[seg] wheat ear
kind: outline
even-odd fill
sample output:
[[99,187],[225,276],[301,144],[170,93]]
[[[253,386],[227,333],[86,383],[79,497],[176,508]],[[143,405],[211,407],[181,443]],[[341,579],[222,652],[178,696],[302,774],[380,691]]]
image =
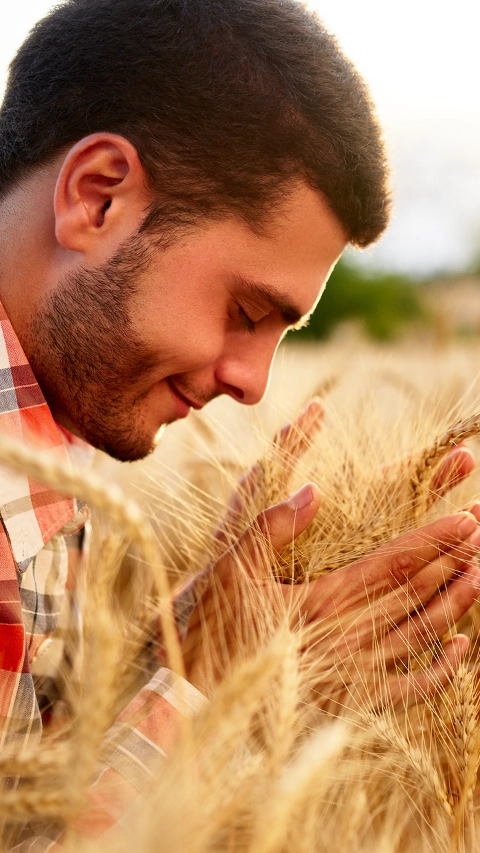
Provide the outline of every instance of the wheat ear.
[[423,450],[417,463],[411,481],[413,496],[413,507],[416,518],[422,514],[425,501],[428,495],[428,486],[434,470],[449,451],[463,441],[480,433],[480,413],[475,413],[452,426],[437,438],[433,443]]
[[[475,745],[477,724],[477,709],[475,701],[475,673],[471,671],[462,663],[456,673],[452,684],[454,695],[454,711],[452,719],[455,741],[461,774],[461,782],[465,783]],[[473,787],[468,785],[467,798],[470,803],[473,799]]]
[[459,801],[457,809],[456,822],[459,828],[467,818],[470,824],[471,837],[474,838],[475,832],[473,794],[476,785],[479,761],[477,722],[477,709],[475,685],[476,675],[473,671],[469,671],[463,662],[455,674],[452,685],[453,691],[453,711],[451,719],[460,777],[459,782]]
[[445,786],[436,768],[425,751],[410,743],[408,739],[402,734],[393,720],[371,714],[369,718],[374,734],[382,741],[394,749],[406,759],[408,764],[430,792],[434,799],[446,813],[449,817],[453,816],[452,805]]
[[291,763],[285,766],[275,785],[272,795],[260,811],[248,853],[274,853],[287,847],[286,843],[290,820],[308,799],[314,797],[319,801],[328,784],[329,776],[332,772],[334,763],[346,745],[348,734],[347,726],[338,721],[318,730],[303,746]]
[[4,775],[28,777],[43,774],[44,776],[63,773],[71,756],[64,744],[54,746],[48,742],[44,748],[30,749],[20,753],[8,750],[0,753],[0,776]]
[[0,436],[0,462],[21,473],[25,474],[63,494],[83,499],[92,507],[107,515],[112,521],[120,526],[126,535],[138,542],[142,549],[146,562],[150,564],[155,575],[163,605],[160,614],[164,640],[170,668],[179,675],[184,676],[184,668],[180,645],[173,614],[172,598],[166,573],[159,561],[154,535],[149,523],[138,505],[124,494],[117,484],[105,484],[100,477],[91,471],[85,471],[80,475],[59,461],[51,454],[41,453],[5,436]]

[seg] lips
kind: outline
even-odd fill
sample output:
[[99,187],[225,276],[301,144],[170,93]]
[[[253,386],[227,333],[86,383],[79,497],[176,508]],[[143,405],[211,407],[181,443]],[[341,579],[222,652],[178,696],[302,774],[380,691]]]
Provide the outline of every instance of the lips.
[[204,404],[198,403],[186,397],[175,385],[169,378],[168,382],[179,404],[183,404],[187,408],[186,412],[181,414],[180,417],[184,417],[188,414],[188,410],[191,408],[198,410],[202,409]]

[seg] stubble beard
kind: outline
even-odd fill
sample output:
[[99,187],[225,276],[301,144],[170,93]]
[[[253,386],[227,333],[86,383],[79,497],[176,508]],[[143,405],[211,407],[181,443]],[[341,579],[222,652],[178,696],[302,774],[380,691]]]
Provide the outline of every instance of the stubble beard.
[[36,311],[23,344],[29,362],[46,400],[53,412],[66,412],[79,435],[93,446],[121,461],[132,461],[143,458],[155,448],[155,437],[147,430],[141,404],[151,387],[147,382],[158,362],[158,357],[136,336],[132,327],[129,308],[136,289],[135,283],[147,267],[150,257],[150,245],[143,236],[134,235],[119,250],[113,258],[100,268],[79,270],[67,276]]

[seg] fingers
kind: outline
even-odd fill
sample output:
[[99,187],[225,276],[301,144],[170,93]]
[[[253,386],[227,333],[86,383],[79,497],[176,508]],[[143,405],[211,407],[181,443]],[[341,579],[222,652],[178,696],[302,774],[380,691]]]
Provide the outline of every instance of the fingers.
[[[288,499],[264,511],[233,546],[216,562],[208,576],[208,584],[190,619],[188,633],[183,645],[185,666],[189,679],[201,689],[210,681],[218,681],[221,673],[240,647],[245,648],[244,642],[247,637],[258,636],[255,621],[255,612],[259,613],[261,623],[265,617],[265,610],[282,595],[281,584],[263,584],[255,582],[272,576],[271,567],[277,555],[311,523],[319,507],[320,495],[317,485],[309,483]],[[256,591],[261,593],[258,599],[251,595]]]
[[467,540],[477,531],[480,517],[480,504],[476,504],[469,512],[460,512],[446,517],[400,537],[337,573],[341,576],[345,599],[353,601],[358,600],[362,594],[380,594],[405,583],[410,580],[423,568],[437,559],[439,555],[456,549],[459,553],[464,549],[462,560],[470,556]]
[[395,659],[405,658],[410,654],[418,653],[428,648],[454,626],[480,596],[480,570],[476,561],[472,561],[461,575],[445,589],[440,591],[425,608],[422,612],[399,623],[387,636],[382,646],[384,659],[388,664]]
[[465,445],[461,444],[449,452],[439,467],[432,480],[430,488],[431,494],[429,501],[430,506],[440,497],[472,473],[476,464],[474,455]]
[[392,674],[387,676],[379,694],[375,699],[377,708],[387,705],[395,707],[407,707],[415,702],[427,699],[447,685],[467,653],[469,646],[469,639],[463,635],[457,635],[443,647],[441,656],[428,667],[424,672],[403,674]]
[[[441,586],[449,581],[470,562],[473,555],[480,551],[480,528],[473,511],[480,515],[480,506],[476,505],[471,512],[458,513],[413,533],[403,536],[369,556],[345,568],[310,583],[304,607],[308,622],[334,614],[341,615],[351,611],[356,627],[357,637],[363,639],[365,629],[371,633],[375,624],[387,623],[391,627],[416,608],[427,604]],[[443,531],[442,542],[435,545],[425,544],[425,540],[438,536],[439,528]],[[411,553],[406,547],[413,549],[415,542],[419,543],[415,552]],[[445,543],[446,536],[450,536],[450,546]]]
[[[333,573],[310,584],[301,608],[309,624],[319,620],[325,625],[328,620],[338,621],[336,645],[337,653],[348,656],[364,648],[369,649],[375,637],[387,662],[408,656],[409,652],[415,652],[428,647],[460,618],[480,594],[480,569],[472,558],[480,549],[480,531],[475,518],[464,515],[471,523],[466,529],[475,528],[474,533],[429,563],[405,582],[382,596],[374,596],[364,587],[355,598],[351,587],[345,583],[346,569]],[[448,583],[448,587],[437,592]]]
[[247,573],[256,578],[263,578],[269,576],[272,563],[281,551],[306,529],[315,516],[320,504],[320,494],[317,486],[310,482],[288,499],[266,510],[258,516],[255,522],[217,564],[221,572],[227,564],[230,568],[234,562],[239,559]]
[[297,418],[292,423],[285,425],[274,439],[274,444],[287,455],[297,458],[301,456],[309,447],[315,434],[320,428],[322,424],[324,411],[323,406],[319,398],[312,398],[304,407]]
[[480,527],[460,546],[442,555],[437,559],[428,564],[404,584],[398,587],[383,597],[378,603],[372,604],[372,610],[376,609],[382,614],[387,614],[392,624],[396,624],[407,614],[427,604],[443,585],[451,581],[453,577],[463,570],[472,557],[480,550]]
[[[292,460],[298,460],[310,445],[316,432],[320,429],[323,418],[323,406],[318,398],[313,398],[305,406],[296,419],[292,423],[286,424],[274,438],[274,445],[286,458],[291,465]],[[231,500],[225,517],[215,533],[215,538],[218,543],[228,547],[241,534],[239,523],[242,518],[242,509],[255,497],[258,487],[262,469],[261,463],[257,463],[241,478],[236,491]]]
[[[408,583],[375,601],[369,601],[367,595],[361,604],[344,609],[336,608],[336,616],[341,632],[336,644],[337,653],[348,657],[364,648],[369,649],[376,641],[386,663],[390,664],[394,659],[405,659],[411,654],[416,653],[429,647],[461,618],[480,594],[480,571],[476,561],[459,563],[447,555],[430,565],[416,576],[413,583]],[[312,604],[308,602],[308,622],[313,621]],[[454,575],[458,577],[438,593],[438,590]],[[328,605],[321,614],[327,616]]]

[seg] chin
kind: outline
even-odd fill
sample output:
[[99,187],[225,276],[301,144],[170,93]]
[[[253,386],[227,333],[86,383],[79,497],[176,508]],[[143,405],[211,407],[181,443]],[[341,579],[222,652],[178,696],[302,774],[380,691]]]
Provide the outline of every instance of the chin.
[[97,449],[105,453],[120,462],[134,462],[145,458],[153,452],[158,442],[158,433],[149,436],[141,435],[121,435],[117,433],[113,435],[111,433],[106,437],[97,433],[93,434],[91,432],[86,437],[87,442]]
[[114,459],[120,462],[136,462],[146,458],[153,453],[156,445],[151,445],[148,447],[136,447],[132,448],[126,447],[119,447],[116,445],[105,445],[101,450]]
[[125,405],[118,411],[103,413],[103,417],[91,418],[82,424],[82,429],[78,431],[85,440],[94,447],[121,462],[133,462],[143,459],[151,454],[155,449],[168,422],[153,418],[146,419],[142,412],[134,406]]
[[153,453],[160,441],[168,424],[162,424],[153,436],[145,437],[143,440],[137,437],[135,441],[120,440],[116,442],[110,441],[100,448],[110,456],[121,462],[134,462],[144,459]]

